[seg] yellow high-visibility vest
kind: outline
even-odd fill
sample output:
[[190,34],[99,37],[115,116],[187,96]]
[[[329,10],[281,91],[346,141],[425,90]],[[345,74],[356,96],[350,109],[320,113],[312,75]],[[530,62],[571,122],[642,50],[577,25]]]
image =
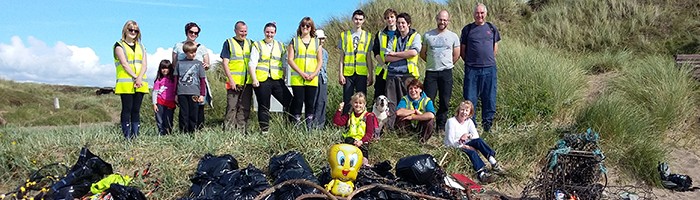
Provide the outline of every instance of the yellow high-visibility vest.
[[[406,103],[406,107],[405,108],[410,110],[414,110],[414,109],[419,111],[422,113],[424,113],[427,105],[430,100],[430,98],[426,96],[419,101],[419,104],[417,110],[413,105],[413,101],[412,101],[409,99],[407,94],[407,96],[404,96],[403,99]],[[412,120],[411,123],[415,125],[419,122],[416,120]]]
[[[116,94],[134,94],[135,92],[144,93],[149,93],[148,83],[145,81],[142,81],[142,86],[138,88],[134,88],[134,78],[129,75],[123,67],[116,54],[114,54],[114,61],[116,68],[116,84],[114,90]],[[132,70],[136,75],[140,74],[142,69],[143,63],[143,58],[145,49],[141,43],[137,41],[135,43],[135,49],[130,48],[130,47],[125,41],[121,40],[117,42],[122,48],[129,64]],[[145,73],[142,79],[145,80],[146,76]]]
[[[319,40],[316,38],[311,38],[308,45],[303,44],[301,37],[296,37],[293,41],[295,50],[294,61],[298,68],[303,72],[309,74],[314,73],[316,69],[318,64],[317,55],[317,51],[319,47]],[[311,81],[304,80],[301,75],[296,72],[297,71],[292,70],[290,80],[292,86],[318,86],[318,76],[314,77]]]
[[[400,36],[396,36],[395,40],[392,40],[392,44],[388,44],[388,36],[382,32],[379,33],[380,39],[380,57],[385,61],[385,54],[390,50],[394,52],[400,51],[396,49],[397,47],[397,41]],[[417,64],[419,56],[417,53],[417,55],[407,59],[407,66],[409,74],[413,75],[415,79],[419,79],[420,75]],[[415,32],[410,35],[406,45],[406,47],[412,46],[410,45],[414,43],[415,36],[419,33]],[[386,79],[388,72],[383,74],[383,79]],[[388,62],[385,66],[389,66]],[[381,70],[376,71],[381,73]]]
[[350,113],[350,118],[348,121],[348,128],[349,126],[348,132],[344,133],[342,137],[346,138],[350,137],[360,141],[364,136],[366,131],[366,123],[365,119],[364,119],[367,113],[367,111],[363,111],[361,115],[359,117],[355,117],[355,113]]
[[254,42],[254,46],[258,51],[260,55],[258,61],[255,72],[257,80],[260,82],[266,81],[268,77],[272,78],[274,80],[279,80],[284,77],[282,61],[282,55],[284,47],[283,43],[276,40],[272,40],[272,49],[267,45],[264,40]]
[[[421,112],[425,112],[425,108],[430,100],[430,98],[426,96],[419,101],[419,104],[417,110]],[[408,96],[404,96],[403,99],[406,103],[406,109],[412,110],[416,109],[413,105],[412,101]]]
[[363,30],[360,35],[359,41],[356,48],[357,50],[356,52],[353,43],[352,33],[349,29],[348,31],[341,33],[341,40],[342,48],[344,52],[344,65],[343,76],[351,76],[356,73],[359,75],[368,75],[367,59],[371,59],[371,55],[369,55],[371,36],[370,34]]
[[230,73],[235,83],[240,85],[252,83],[252,79],[247,72],[248,65],[250,56],[250,51],[252,46],[250,39],[245,39],[243,47],[241,47],[237,41],[233,38],[229,38],[227,41],[229,45],[230,55],[228,65]]

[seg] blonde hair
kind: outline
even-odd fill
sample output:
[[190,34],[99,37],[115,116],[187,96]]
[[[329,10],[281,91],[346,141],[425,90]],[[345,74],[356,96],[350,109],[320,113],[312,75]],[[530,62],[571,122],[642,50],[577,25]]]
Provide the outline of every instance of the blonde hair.
[[188,53],[196,53],[198,48],[196,44],[192,41],[186,41],[183,45],[183,52]]
[[362,101],[362,103],[366,104],[366,99],[365,99],[366,97],[364,93],[362,92],[358,92],[354,94],[351,98],[351,99],[350,103],[353,103],[357,101]]
[[465,100],[460,103],[455,111],[455,115],[457,115],[459,114],[459,110],[465,107],[469,107],[470,109],[469,113],[468,114],[468,118],[471,118],[474,114],[474,107],[472,102],[468,100]]
[[140,41],[141,39],[141,33],[138,25],[137,22],[136,22],[132,20],[128,20],[124,25],[122,31],[122,35],[121,40],[126,40],[127,35],[128,33],[128,29],[134,29],[139,31],[136,36],[135,41]]

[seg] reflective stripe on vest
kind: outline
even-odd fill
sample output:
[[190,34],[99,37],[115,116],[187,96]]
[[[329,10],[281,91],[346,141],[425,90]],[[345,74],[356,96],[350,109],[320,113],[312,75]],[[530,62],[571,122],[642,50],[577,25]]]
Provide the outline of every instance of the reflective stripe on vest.
[[369,44],[371,40],[371,35],[364,30],[361,32],[356,53],[353,44],[353,40],[351,31],[348,31],[341,33],[341,43],[343,48],[344,54],[344,65],[343,76],[351,76],[356,73],[359,75],[368,75],[367,66],[367,58],[369,50]]
[[[419,102],[419,104],[417,110],[421,112],[425,112],[425,108],[427,105],[428,101],[430,101],[430,98],[428,97],[423,97]],[[406,109],[413,110],[415,109],[413,105],[413,101],[408,98],[408,96],[404,96],[403,99],[406,103]]]
[[366,122],[365,117],[367,113],[367,111],[363,111],[361,115],[359,117],[355,117],[355,113],[350,113],[350,119],[348,120],[348,124],[349,130],[345,134],[344,132],[343,137],[346,138],[350,137],[355,139],[356,140],[360,140],[364,137],[366,130]]
[[284,75],[282,65],[282,51],[284,47],[282,43],[276,40],[272,40],[272,49],[267,45],[263,39],[254,43],[255,48],[257,49],[260,55],[259,58],[255,73],[258,81],[262,82],[266,81],[269,76],[274,80],[278,80],[282,79]]
[[[134,94],[135,92],[144,93],[149,93],[148,83],[146,81],[142,81],[142,86],[138,88],[134,88],[134,78],[129,75],[124,68],[118,58],[116,54],[114,54],[114,61],[116,69],[116,77],[115,94]],[[136,74],[140,74],[142,69],[143,63],[143,58],[145,49],[139,41],[135,42],[135,49],[131,49],[129,45],[125,41],[121,40],[118,42],[122,49],[126,58],[126,62],[130,65],[132,71]],[[147,78],[145,74],[142,79],[144,80]]]
[[240,85],[252,83],[252,80],[247,73],[247,71],[250,55],[251,45],[251,41],[245,38],[243,47],[240,46],[237,41],[233,38],[227,39],[229,45],[230,55],[229,61],[228,65],[230,73],[235,83]]
[[[380,42],[380,57],[385,61],[385,53],[389,51],[395,51],[393,52],[400,51],[397,48],[397,43],[398,37],[392,41],[391,47],[389,47],[388,40],[388,36],[382,32],[378,35],[381,37]],[[420,76],[418,65],[418,61],[419,55],[417,54],[416,56],[406,59],[407,63],[408,73],[412,75],[417,80]],[[410,35],[408,40],[405,46],[406,48],[410,47],[413,43],[417,32]],[[386,79],[388,73],[384,73],[383,79]],[[386,62],[386,66],[390,65]],[[381,72],[381,70],[377,70],[377,72]],[[405,51],[406,49],[400,50]]]
[[[314,73],[318,65],[317,55],[317,51],[319,47],[319,42],[317,38],[311,38],[307,47],[303,43],[301,37],[297,37],[293,39],[294,51],[295,49],[294,61],[300,71],[304,72],[308,74]],[[292,70],[290,80],[292,86],[318,86],[318,76],[314,77],[311,81],[304,80],[301,75],[296,72],[297,71]]]
[[[423,113],[425,112],[425,108],[430,100],[430,98],[426,96],[419,101],[417,110]],[[415,109],[413,105],[413,101],[409,100],[408,95],[406,96],[404,96],[403,99],[406,103],[406,109],[413,110]],[[418,121],[416,120],[411,120],[412,124],[416,125]],[[422,94],[421,95],[422,97]]]

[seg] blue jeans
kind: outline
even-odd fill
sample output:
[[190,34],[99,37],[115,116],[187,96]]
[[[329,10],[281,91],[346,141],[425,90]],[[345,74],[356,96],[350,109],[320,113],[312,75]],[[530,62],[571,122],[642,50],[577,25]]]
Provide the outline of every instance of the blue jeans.
[[171,133],[172,131],[173,117],[174,113],[174,109],[171,109],[165,106],[158,104],[157,103],[158,110],[155,115],[159,135],[166,135]]
[[482,155],[488,159],[489,156],[494,156],[495,158],[495,151],[494,151],[480,138],[475,139],[471,140],[468,142],[464,144],[472,147],[477,150],[474,150],[460,149],[469,155],[468,156],[470,159],[473,165],[475,171],[478,171],[482,169],[485,165],[483,161],[479,156],[478,152],[477,151],[481,152]]
[[[484,130],[489,130],[492,124],[496,109],[497,83],[497,70],[496,66],[484,67],[485,68],[475,67],[467,67],[466,68],[464,80],[463,93],[464,99],[472,102],[476,108],[479,104],[478,100],[480,100],[482,116],[482,125],[484,126]],[[476,123],[476,114],[471,118]]]

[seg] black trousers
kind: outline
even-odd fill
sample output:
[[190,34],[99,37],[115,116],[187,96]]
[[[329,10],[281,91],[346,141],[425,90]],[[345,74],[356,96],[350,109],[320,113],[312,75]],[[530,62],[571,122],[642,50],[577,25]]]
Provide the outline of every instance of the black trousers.
[[[304,112],[307,119],[313,119],[313,115],[315,111],[314,109],[316,92],[317,92],[317,87],[313,86],[292,86],[293,96],[291,105],[290,109],[290,113],[295,117],[300,117],[302,112],[302,107],[305,106]],[[299,120],[301,119],[296,119]]]
[[436,119],[437,129],[443,129],[448,117],[447,116],[449,109],[449,104],[451,97],[452,93],[453,81],[453,74],[452,69],[448,69],[441,71],[426,71],[425,79],[423,84],[424,86],[424,91],[428,97],[435,101],[438,94],[437,102],[439,106],[436,115]]
[[344,104],[343,111],[342,113],[345,114],[349,111],[352,105],[351,105],[350,101],[352,96],[357,92],[363,92],[366,96],[367,94],[367,76],[360,75],[356,74],[355,74],[351,76],[345,76],[346,83],[343,86],[343,100]]
[[193,133],[195,130],[197,125],[197,121],[199,110],[199,103],[195,102],[192,98],[199,97],[199,95],[177,95],[179,108],[180,106],[179,119],[179,129],[185,133]]
[[120,95],[122,106],[120,119],[121,123],[125,123],[140,122],[140,110],[144,93],[137,92],[133,94],[122,94]]
[[372,104],[376,103],[373,101],[375,100],[381,95],[386,95],[386,80],[382,78],[385,72],[386,74],[386,70],[381,70],[383,71],[375,76],[374,85],[374,93],[372,101]]
[[292,95],[286,86],[283,80],[275,80],[269,79],[265,81],[260,83],[259,87],[253,89],[254,90],[258,104],[258,120],[262,131],[268,131],[269,127],[270,116],[270,112],[269,112],[271,100],[271,96],[273,96],[281,103],[283,107],[285,112],[288,112],[292,101]]

